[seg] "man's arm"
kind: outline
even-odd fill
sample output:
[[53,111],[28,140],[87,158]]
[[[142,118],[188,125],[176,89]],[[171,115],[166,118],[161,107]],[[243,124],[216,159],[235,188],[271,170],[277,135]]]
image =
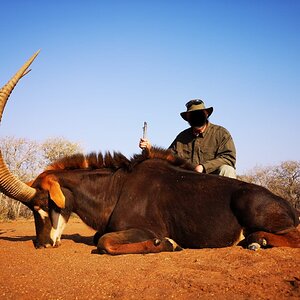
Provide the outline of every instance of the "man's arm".
[[220,145],[217,151],[215,158],[206,162],[202,164],[204,168],[204,172],[209,173],[213,172],[223,165],[228,165],[234,167],[235,167],[236,159],[236,151],[235,146],[233,140],[231,136],[227,130],[225,130],[225,133]]

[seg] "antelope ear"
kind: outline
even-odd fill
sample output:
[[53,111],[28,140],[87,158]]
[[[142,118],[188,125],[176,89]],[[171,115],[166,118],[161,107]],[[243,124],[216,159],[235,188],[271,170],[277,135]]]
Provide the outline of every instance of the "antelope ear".
[[61,208],[65,208],[65,197],[60,187],[60,184],[55,180],[51,179],[49,182],[50,187],[49,188],[49,192],[51,200],[53,200],[57,206]]

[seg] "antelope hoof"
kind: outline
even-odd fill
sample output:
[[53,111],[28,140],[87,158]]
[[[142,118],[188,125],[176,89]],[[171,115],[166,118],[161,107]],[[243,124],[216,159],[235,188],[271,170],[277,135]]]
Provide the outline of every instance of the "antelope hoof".
[[259,243],[252,243],[248,245],[248,249],[254,251],[256,251],[260,249],[261,247]]

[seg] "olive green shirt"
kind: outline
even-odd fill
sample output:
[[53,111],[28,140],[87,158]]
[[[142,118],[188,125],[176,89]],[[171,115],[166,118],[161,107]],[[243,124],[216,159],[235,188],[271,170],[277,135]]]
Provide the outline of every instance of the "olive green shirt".
[[217,170],[222,165],[228,165],[235,168],[236,156],[236,149],[232,138],[229,132],[224,127],[208,122],[208,126],[203,133],[196,136],[191,127],[181,132],[175,139],[169,148],[172,149],[175,154],[191,163],[195,167],[200,164],[203,165],[205,173],[211,173]]

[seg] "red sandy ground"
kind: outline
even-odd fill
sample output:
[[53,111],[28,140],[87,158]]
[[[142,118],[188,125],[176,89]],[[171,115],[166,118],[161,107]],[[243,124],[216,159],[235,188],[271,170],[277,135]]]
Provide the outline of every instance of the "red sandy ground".
[[282,248],[275,248],[253,252],[237,246],[219,249],[185,250],[180,252],[139,255],[129,255],[115,256],[90,254],[95,247],[91,244],[94,231],[89,228],[78,219],[74,218],[69,223],[64,233],[60,248],[36,250],[32,243],[35,233],[33,220],[0,223],[0,299],[179,299],[300,299],[300,249]]

